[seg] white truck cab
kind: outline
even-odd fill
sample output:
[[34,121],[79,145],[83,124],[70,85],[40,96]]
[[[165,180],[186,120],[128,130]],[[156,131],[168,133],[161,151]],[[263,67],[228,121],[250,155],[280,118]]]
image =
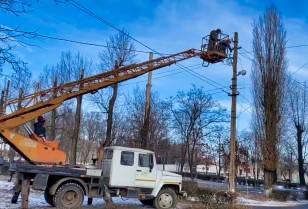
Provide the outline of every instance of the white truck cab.
[[[56,208],[81,208],[83,204],[85,195],[88,197],[88,205],[92,204],[93,198],[104,198],[105,201],[109,201],[111,196],[119,196],[129,198],[137,198],[145,205],[153,205],[158,209],[170,209],[175,207],[177,202],[177,195],[182,195],[187,194],[182,191],[182,176],[177,174],[157,169],[154,151],[116,146],[105,147],[105,152],[102,169],[95,167],[75,167],[57,166],[35,165],[24,163],[18,164],[17,169],[20,178],[14,188],[14,194],[10,203],[17,203],[18,197],[23,187],[25,192],[31,190],[21,186],[27,183],[30,187],[30,178],[32,182],[32,189],[44,191],[44,197],[47,203]],[[27,202],[28,195],[22,195],[22,202]]]
[[151,151],[142,149],[114,146],[105,148],[105,156],[103,162],[103,170],[102,174],[104,183],[110,190],[114,189],[116,194],[126,197],[137,197],[143,204],[148,205],[154,204],[155,208],[173,208],[176,204],[177,195],[183,195],[186,193],[182,191],[182,176],[174,173],[160,170],[158,170],[155,158],[155,153]]

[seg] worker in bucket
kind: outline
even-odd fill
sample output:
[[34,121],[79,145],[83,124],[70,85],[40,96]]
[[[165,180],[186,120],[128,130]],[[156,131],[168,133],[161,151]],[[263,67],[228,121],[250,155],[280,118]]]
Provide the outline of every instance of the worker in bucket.
[[227,51],[226,51],[228,48],[231,53],[232,51],[232,49],[230,43],[231,45],[231,39],[228,38],[228,39],[221,40],[218,44],[218,48],[220,52],[221,51],[223,53],[227,54]]
[[34,133],[38,136],[42,138],[44,142],[46,139],[46,128],[44,126],[45,120],[43,116],[39,116],[37,119],[37,121],[38,122],[34,123]]
[[217,30],[213,30],[210,32],[208,44],[208,51],[211,51],[216,50],[216,46],[218,41],[219,41],[220,33],[221,33],[221,29],[215,29]]

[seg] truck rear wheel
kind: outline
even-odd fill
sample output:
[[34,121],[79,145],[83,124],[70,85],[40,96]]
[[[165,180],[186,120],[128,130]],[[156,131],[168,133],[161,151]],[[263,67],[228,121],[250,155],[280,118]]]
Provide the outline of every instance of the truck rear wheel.
[[167,189],[162,189],[157,195],[154,200],[154,204],[155,208],[160,209],[167,209],[174,208],[177,202],[177,198],[176,194],[172,189],[166,188]]
[[46,191],[45,189],[44,196],[45,200],[50,206],[54,207],[55,206],[53,200],[53,195],[50,195],[49,193],[49,189],[47,189]]
[[68,184],[63,184],[56,192],[53,199],[54,205],[57,208],[77,208],[81,207],[84,199],[84,194],[83,190],[78,184],[74,183],[66,183]]

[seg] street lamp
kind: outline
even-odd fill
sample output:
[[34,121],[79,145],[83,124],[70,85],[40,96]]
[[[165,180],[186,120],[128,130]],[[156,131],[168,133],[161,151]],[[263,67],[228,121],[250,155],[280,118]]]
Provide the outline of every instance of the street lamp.
[[240,75],[244,75],[242,76],[246,75],[246,70],[242,70],[238,72],[237,75],[237,76]]
[[229,177],[229,190],[230,192],[235,193],[235,183],[236,167],[235,163],[236,159],[236,96],[238,95],[237,90],[237,76],[242,75],[246,75],[246,71],[244,70],[237,72],[237,68],[238,48],[239,50],[238,43],[238,34],[239,33],[235,32],[234,37],[234,44],[233,65],[233,69],[232,84],[231,88],[232,90],[232,94],[228,96],[232,96],[231,117],[231,127],[230,148],[230,156]]

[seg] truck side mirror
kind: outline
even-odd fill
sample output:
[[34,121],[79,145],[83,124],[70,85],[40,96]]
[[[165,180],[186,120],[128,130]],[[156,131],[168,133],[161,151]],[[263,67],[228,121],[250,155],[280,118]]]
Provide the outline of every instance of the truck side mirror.
[[154,166],[153,160],[153,156],[151,153],[150,157],[149,161],[150,160],[149,164],[150,172],[151,172]]

